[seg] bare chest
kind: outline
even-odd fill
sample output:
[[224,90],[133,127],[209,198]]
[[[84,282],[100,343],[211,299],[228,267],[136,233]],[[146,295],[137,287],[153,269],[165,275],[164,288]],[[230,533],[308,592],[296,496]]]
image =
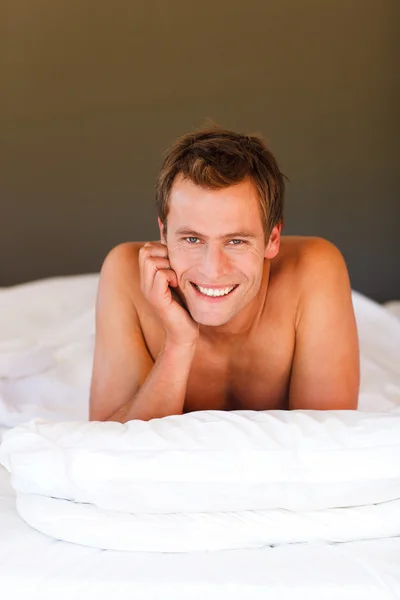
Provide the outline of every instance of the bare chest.
[[[295,337],[291,320],[283,319],[258,331],[256,337],[228,351],[223,349],[214,348],[200,339],[188,377],[184,407],[184,413],[200,410],[258,410],[287,409],[291,368],[293,358]],[[155,360],[164,342],[163,328],[156,318],[144,319],[142,314],[143,333],[150,353]]]
[[189,376],[184,407],[184,412],[200,410],[255,410],[288,409],[288,393],[294,344],[289,333],[280,337],[279,342],[269,346],[262,343],[245,346],[228,355],[219,354],[201,347],[201,343],[195,356]]

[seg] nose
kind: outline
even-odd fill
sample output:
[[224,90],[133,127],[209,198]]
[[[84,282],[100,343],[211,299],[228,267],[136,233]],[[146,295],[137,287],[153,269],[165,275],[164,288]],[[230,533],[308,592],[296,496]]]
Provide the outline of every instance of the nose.
[[218,245],[213,246],[209,245],[206,249],[204,254],[200,270],[202,275],[207,282],[211,284],[216,284],[222,281],[226,275],[230,270],[230,260],[223,249]]

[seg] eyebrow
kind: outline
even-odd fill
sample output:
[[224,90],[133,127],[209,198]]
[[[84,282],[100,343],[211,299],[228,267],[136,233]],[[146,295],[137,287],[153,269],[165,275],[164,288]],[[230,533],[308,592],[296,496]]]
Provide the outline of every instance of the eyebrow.
[[[220,236],[219,235],[218,239],[223,239],[241,237],[243,238],[256,239],[254,233],[249,230],[242,230]],[[188,235],[196,237],[207,238],[207,236],[196,231],[186,227],[183,227],[176,230],[175,235]]]

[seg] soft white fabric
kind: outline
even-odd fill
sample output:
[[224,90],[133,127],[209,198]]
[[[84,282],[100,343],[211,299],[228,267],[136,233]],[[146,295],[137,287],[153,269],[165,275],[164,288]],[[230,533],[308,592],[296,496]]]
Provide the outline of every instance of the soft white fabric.
[[0,460],[12,473],[19,514],[32,526],[57,538],[98,547],[126,550],[175,551],[226,549],[305,541],[342,541],[400,536],[400,410],[379,414],[350,411],[237,411],[233,412],[205,411],[149,421],[132,421],[128,423],[49,423],[38,421],[18,427],[5,434],[0,449]]
[[[25,377],[4,377],[0,382],[0,418],[4,430],[37,417],[61,422],[79,419],[79,423],[33,423],[8,434],[2,449],[3,462],[11,469],[13,482],[18,492],[18,511],[29,523],[53,536],[99,547],[172,551],[207,548],[231,548],[292,541],[352,539],[398,535],[398,456],[400,389],[400,323],[392,302],[389,310],[353,291],[353,299],[359,331],[361,354],[361,375],[360,412],[334,413],[306,411],[255,413],[258,420],[267,414],[267,425],[248,418],[247,411],[219,414],[213,411],[124,425],[87,423],[88,393],[93,351],[94,309],[97,275],[35,282],[0,291],[0,342],[37,344],[50,350],[56,364]],[[202,444],[218,442],[223,445],[205,451]],[[271,444],[260,451],[259,438]],[[131,442],[144,444],[145,450],[130,446]]]
[[30,343],[17,338],[17,339],[0,342],[0,378],[16,378],[29,376],[49,369],[55,366],[56,362],[52,352],[47,348],[42,347],[36,343]]
[[[0,289],[0,440],[3,431],[36,417],[57,421],[68,420],[87,420],[90,379],[93,359],[95,324],[95,301],[98,283],[98,274],[51,278]],[[22,352],[16,351],[19,343]],[[1,349],[5,358],[2,364]]]
[[13,473],[13,486],[18,492],[39,494],[94,504],[106,509],[139,513],[204,512],[282,508],[295,511],[310,510],[384,502],[400,498],[400,410],[389,413],[365,414],[354,411],[202,411],[147,421],[131,421],[127,423],[77,422],[56,423],[36,421],[15,428],[4,435],[0,456],[2,464]]
[[172,553],[101,551],[96,548],[59,541],[32,528],[21,519],[16,510],[15,492],[11,486],[9,473],[0,465],[0,583],[2,596],[9,600],[48,600],[77,598],[87,600],[131,599],[150,600],[263,600],[269,598],[284,600],[394,600],[400,598],[400,537],[326,544],[317,542],[211,552]]

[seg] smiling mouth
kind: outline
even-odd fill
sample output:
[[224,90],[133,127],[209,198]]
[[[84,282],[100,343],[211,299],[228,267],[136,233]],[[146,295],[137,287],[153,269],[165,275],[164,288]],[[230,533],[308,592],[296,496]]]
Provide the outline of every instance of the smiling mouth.
[[[227,297],[233,293],[235,291],[239,284],[235,284],[229,292],[224,294],[214,295],[203,293],[199,288],[194,282],[191,282],[192,285],[196,292],[200,296],[204,298],[215,300],[219,300]],[[231,286],[227,286],[224,288],[220,288],[222,289],[226,289],[230,287]]]

